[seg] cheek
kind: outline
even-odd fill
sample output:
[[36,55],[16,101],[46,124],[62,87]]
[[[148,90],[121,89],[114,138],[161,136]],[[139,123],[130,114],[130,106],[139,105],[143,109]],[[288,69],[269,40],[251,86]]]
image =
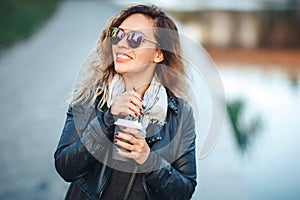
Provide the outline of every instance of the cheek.
[[116,50],[114,46],[114,44],[111,49],[112,57],[115,58],[115,54]]
[[136,59],[140,62],[145,64],[148,63],[152,63],[154,60],[155,55],[156,51],[152,49],[142,49],[144,50],[140,50],[136,52]]

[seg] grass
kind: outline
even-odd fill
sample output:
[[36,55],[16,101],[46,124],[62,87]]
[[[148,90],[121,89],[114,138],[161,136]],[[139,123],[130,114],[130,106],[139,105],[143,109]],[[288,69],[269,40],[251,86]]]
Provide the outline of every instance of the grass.
[[29,37],[39,28],[42,26],[55,10],[59,1],[60,0],[1,0],[0,3],[0,50],[1,50],[12,45],[18,41],[23,40]]
[[256,116],[245,123],[246,122],[242,120],[245,118],[245,101],[241,99],[237,99],[226,103],[227,110],[229,117],[238,146],[242,153],[243,153],[248,149],[257,133],[261,131],[262,127],[262,120],[260,116]]

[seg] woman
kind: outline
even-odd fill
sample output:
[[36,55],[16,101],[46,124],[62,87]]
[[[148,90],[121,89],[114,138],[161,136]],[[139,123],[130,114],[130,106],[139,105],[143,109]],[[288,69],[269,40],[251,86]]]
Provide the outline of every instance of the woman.
[[[55,166],[58,172],[64,180],[71,184],[65,199],[190,199],[196,187],[195,129],[193,113],[191,107],[183,100],[186,96],[185,72],[181,52],[177,28],[173,21],[162,11],[156,8],[143,5],[138,5],[123,9],[108,25],[103,31],[94,52],[90,57],[90,62],[85,75],[76,89],[70,103],[64,128],[55,155]],[[119,118],[125,118],[139,121],[143,128],[137,129],[120,126],[118,130],[114,123]],[[118,160],[113,155],[126,159],[127,161]]]

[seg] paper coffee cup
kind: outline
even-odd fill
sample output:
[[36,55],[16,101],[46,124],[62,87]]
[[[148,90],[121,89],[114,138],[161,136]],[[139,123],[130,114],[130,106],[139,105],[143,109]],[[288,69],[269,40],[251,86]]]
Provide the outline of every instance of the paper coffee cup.
[[120,119],[120,117],[114,124],[118,126],[124,126],[122,127],[132,128],[140,130],[142,129],[142,124],[136,121],[128,120],[124,119]]
[[[120,118],[113,124],[117,125],[115,127],[115,133],[122,131],[122,127],[131,128],[135,129],[142,130],[142,124],[136,121],[129,120],[125,119],[120,119]],[[116,160],[125,161],[129,161],[129,159],[119,155],[118,153],[117,155],[116,149],[118,148],[124,151],[128,151],[124,149],[123,149],[119,146],[115,144],[113,146],[112,158]],[[114,133],[114,135],[114,141],[116,138]],[[119,140],[121,140],[120,138]],[[124,142],[126,142],[125,140]]]

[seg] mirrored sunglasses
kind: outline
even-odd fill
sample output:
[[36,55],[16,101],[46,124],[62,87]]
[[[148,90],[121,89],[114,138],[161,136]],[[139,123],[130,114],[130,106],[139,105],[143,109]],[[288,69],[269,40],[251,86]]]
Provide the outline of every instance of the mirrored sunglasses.
[[132,31],[125,33],[123,29],[115,27],[114,27],[110,29],[110,40],[111,44],[115,45],[117,44],[127,35],[126,40],[128,44],[131,48],[138,48],[141,44],[142,41],[147,41],[149,42],[157,45],[157,43],[153,41],[147,39],[142,32],[138,31]]

